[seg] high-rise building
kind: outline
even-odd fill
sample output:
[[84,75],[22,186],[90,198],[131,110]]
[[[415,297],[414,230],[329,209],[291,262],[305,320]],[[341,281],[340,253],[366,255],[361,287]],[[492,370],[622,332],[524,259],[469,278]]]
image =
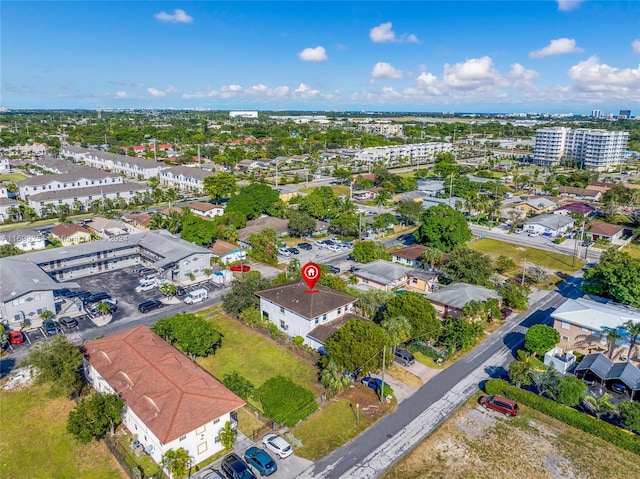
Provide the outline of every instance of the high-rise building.
[[592,110],[591,117],[595,119],[598,119],[603,117],[603,112],[604,111],[600,110],[595,109],[597,110]]
[[562,127],[537,129],[534,147],[534,162],[543,165],[556,165],[564,161],[572,160],[574,164],[581,165],[585,168],[601,171],[614,167],[622,163],[627,146],[629,133],[620,131],[610,131],[595,129],[573,129]]
[[629,119],[631,116],[631,110],[620,110],[619,112],[618,119]]

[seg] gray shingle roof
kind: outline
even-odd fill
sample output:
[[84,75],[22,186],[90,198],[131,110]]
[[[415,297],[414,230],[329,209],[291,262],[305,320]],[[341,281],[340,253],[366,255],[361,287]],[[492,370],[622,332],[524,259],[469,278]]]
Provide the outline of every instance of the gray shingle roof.
[[21,181],[18,184],[19,187],[25,186],[42,185],[55,181],[66,183],[74,182],[85,179],[88,180],[99,180],[109,178],[120,178],[116,173],[107,173],[103,171],[89,167],[82,166],[72,170],[67,173],[55,174],[49,174],[31,177]]
[[359,277],[376,282],[377,283],[386,285],[397,281],[412,272],[412,268],[388,261],[380,259],[360,266],[354,274]]
[[428,295],[428,300],[458,309],[462,309],[468,302],[473,300],[485,302],[491,298],[500,298],[497,292],[483,287],[464,283],[453,283],[442,288],[436,292]]
[[577,366],[575,372],[589,370],[595,374],[603,380],[611,380],[613,379],[622,381],[627,386],[633,390],[640,390],[640,370],[634,365],[628,362],[619,363],[615,363],[601,353],[592,353],[584,356],[583,360]]
[[536,224],[553,230],[561,228],[574,223],[575,221],[574,219],[568,216],[562,215],[546,214],[542,214],[534,217],[526,221],[525,224]]
[[51,201],[61,199],[67,199],[86,196],[100,196],[103,194],[121,193],[130,191],[139,192],[150,190],[148,186],[136,183],[129,182],[103,185],[97,185],[89,187],[50,191],[30,195],[29,200],[34,202]]

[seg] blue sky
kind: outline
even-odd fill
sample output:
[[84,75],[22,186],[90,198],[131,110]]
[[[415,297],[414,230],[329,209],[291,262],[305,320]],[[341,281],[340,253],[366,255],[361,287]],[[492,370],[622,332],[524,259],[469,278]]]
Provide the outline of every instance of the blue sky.
[[293,2],[182,2],[33,2],[1,1],[1,73],[0,106],[14,108],[175,108],[409,111],[459,111],[494,112],[509,111],[588,112],[597,108],[607,112],[622,109],[640,110],[640,2],[562,0],[534,1]]

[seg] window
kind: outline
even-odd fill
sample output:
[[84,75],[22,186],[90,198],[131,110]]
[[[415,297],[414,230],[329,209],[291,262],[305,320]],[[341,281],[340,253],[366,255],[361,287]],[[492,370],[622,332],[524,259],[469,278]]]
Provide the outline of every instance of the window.
[[[216,424],[220,422],[220,418],[218,418],[214,420],[213,423],[214,424]],[[204,429],[204,426],[203,427]]]
[[562,329],[570,329],[570,324],[568,322],[562,321],[561,324]]
[[[208,442],[203,442],[197,446],[197,451],[198,455],[200,455],[206,452],[208,448],[207,443]],[[216,442],[219,442],[219,438],[216,437]]]
[[285,309],[284,311],[284,307],[280,307],[280,313],[283,313],[284,315]]
[[561,339],[564,341],[569,341],[569,337],[567,336],[561,336]]
[[219,443],[220,441],[219,437],[217,435],[214,439],[215,443]]
[[326,321],[327,319],[327,314],[324,314],[323,317],[323,321]]
[[315,318],[315,324],[319,324],[319,318]]
[[184,435],[178,439],[180,440],[178,441],[182,441],[186,439],[187,437],[188,436]]
[[340,315],[342,312],[342,308],[338,308],[337,313],[337,315]]

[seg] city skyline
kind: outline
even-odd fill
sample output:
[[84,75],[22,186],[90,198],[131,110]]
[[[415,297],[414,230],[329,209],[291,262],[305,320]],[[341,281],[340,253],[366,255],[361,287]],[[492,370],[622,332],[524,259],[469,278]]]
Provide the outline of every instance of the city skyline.
[[289,110],[456,111],[479,112],[532,111],[588,113],[595,109],[616,113],[622,109],[634,109],[640,100],[640,5],[636,2],[585,2],[578,0],[533,2],[181,2],[2,2],[2,79],[0,105],[7,108],[177,108]]

